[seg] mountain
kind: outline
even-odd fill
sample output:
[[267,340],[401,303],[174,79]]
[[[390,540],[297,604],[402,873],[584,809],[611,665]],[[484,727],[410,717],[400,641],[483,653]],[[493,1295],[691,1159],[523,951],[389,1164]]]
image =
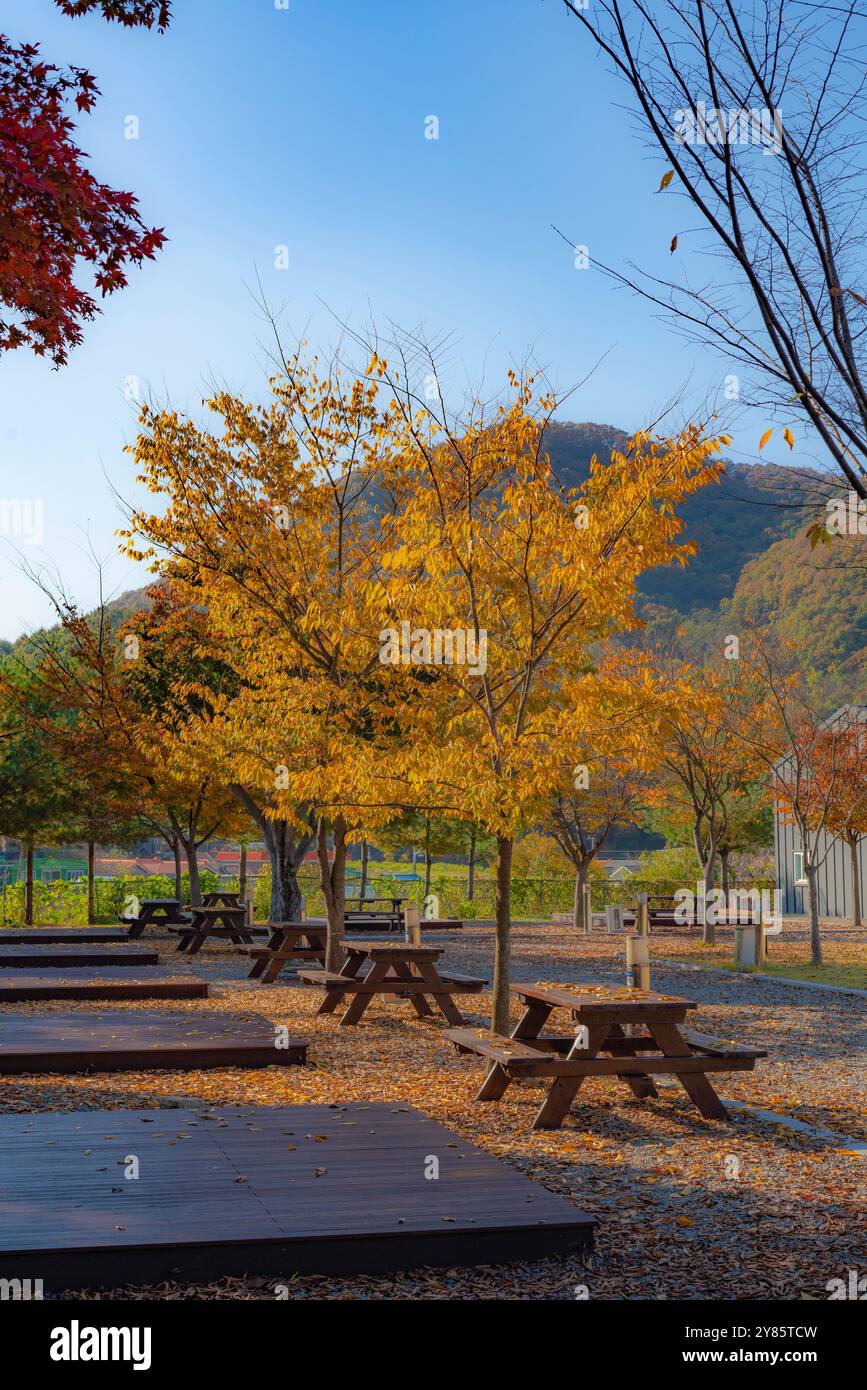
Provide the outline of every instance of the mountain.
[[[651,571],[640,580],[641,614],[659,635],[680,626],[697,653],[718,649],[721,639],[748,618],[760,621],[774,618],[784,635],[795,642],[828,704],[867,699],[867,678],[864,671],[867,642],[867,559],[861,542],[860,569],[845,542],[812,550],[802,531],[822,513],[829,485],[813,470],[758,463],[729,465],[721,485],[704,489],[683,503],[684,536],[695,541],[700,550],[686,567],[673,565]],[[563,487],[577,487],[588,475],[592,456],[607,460],[612,449],[624,447],[630,436],[614,426],[589,422],[553,422],[545,439],[555,473]],[[144,589],[127,592],[108,605],[117,624],[148,602]]]
[[[708,487],[685,501],[680,511],[686,525],[686,536],[698,543],[699,551],[686,569],[674,564],[646,574],[638,586],[648,601],[685,613],[715,606],[733,595],[744,565],[766,552],[770,545],[785,536],[794,535],[807,519],[812,520],[825,502],[822,476],[805,470],[797,472],[771,464],[728,465],[726,478],[716,487]],[[630,436],[610,425],[555,423],[548,428],[547,445],[557,477],[565,487],[577,487],[588,475],[591,456],[595,453],[605,461],[613,448],[622,448]],[[794,485],[799,480],[804,484],[803,491]]]
[[719,651],[727,634],[738,632],[748,620],[761,625],[771,620],[784,640],[792,643],[820,698],[829,710],[844,704],[867,702],[867,545],[856,537],[813,549],[803,531],[795,536],[781,539],[743,567],[732,597],[724,600],[717,610],[692,611],[682,624],[684,645],[697,652]]

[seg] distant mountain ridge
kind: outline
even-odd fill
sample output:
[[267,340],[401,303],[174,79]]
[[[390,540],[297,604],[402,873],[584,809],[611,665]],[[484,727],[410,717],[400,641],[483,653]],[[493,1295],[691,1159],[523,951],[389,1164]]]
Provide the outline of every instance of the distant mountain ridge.
[[[818,685],[839,703],[867,699],[865,652],[867,645],[867,554],[852,565],[852,552],[836,546],[811,549],[803,534],[805,526],[821,514],[828,483],[811,469],[790,469],[771,464],[729,464],[723,481],[687,499],[680,510],[685,523],[684,537],[696,541],[699,551],[685,568],[673,564],[646,574],[639,583],[641,615],[660,633],[680,625],[696,653],[713,650],[737,622],[776,620],[784,634],[797,643]],[[623,448],[630,436],[615,426],[590,422],[553,422],[546,441],[555,474],[563,487],[576,487],[587,478],[593,454],[605,462],[614,448]],[[147,602],[144,589],[127,591],[108,605],[117,625]]]
[[[776,540],[794,535],[807,519],[802,508],[792,502],[793,471],[771,464],[728,464],[726,478],[716,487],[709,487],[687,499],[679,510],[686,527],[685,536],[698,544],[700,550],[686,569],[675,565],[651,571],[639,582],[639,590],[647,599],[686,614],[695,609],[713,607],[733,595],[744,566],[767,550]],[[605,462],[614,448],[622,449],[631,436],[613,426],[587,423],[554,422],[549,428],[547,446],[556,475],[564,487],[576,487],[587,478],[593,453]],[[822,477],[805,469],[801,475],[822,490]]]

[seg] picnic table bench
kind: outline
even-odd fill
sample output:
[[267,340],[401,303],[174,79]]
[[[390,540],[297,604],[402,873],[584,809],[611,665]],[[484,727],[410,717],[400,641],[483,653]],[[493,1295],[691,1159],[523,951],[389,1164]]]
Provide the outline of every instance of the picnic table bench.
[[[433,1016],[428,995],[449,1023],[458,1026],[466,1022],[452,997],[455,993],[472,994],[481,992],[487,984],[484,980],[470,976],[439,972],[436,963],[444,948],[403,943],[358,942],[346,945],[347,958],[340,972],[306,969],[298,972],[299,980],[324,986],[325,996],[318,1010],[319,1014],[332,1013],[347,995],[351,996],[349,1004],[340,1021],[341,1025],[357,1024],[376,994],[408,999],[420,1018]],[[366,961],[370,963],[367,973],[363,975],[359,972]]]
[[[679,1028],[689,1011],[698,1007],[693,1001],[636,989],[586,985],[541,988],[527,983],[510,986],[526,1007],[510,1038],[486,1029],[451,1028],[446,1035],[461,1053],[476,1053],[491,1064],[476,1100],[493,1101],[501,1098],[512,1081],[531,1077],[551,1080],[547,1097],[534,1118],[533,1129],[555,1129],[561,1125],[586,1076],[613,1075],[628,1085],[638,1099],[658,1096],[652,1075],[668,1074],[675,1076],[705,1119],[727,1120],[727,1112],[708,1079],[708,1072],[752,1070],[756,1059],[768,1055],[764,1051]],[[542,1031],[554,1009],[567,1010],[578,1027],[570,1035],[545,1035]]]
[[161,926],[182,925],[187,921],[187,913],[183,908],[180,900],[176,898],[147,898],[141,900],[138,915],[122,917],[119,919],[129,927],[129,936],[133,939],[140,937],[147,925]]
[[191,908],[187,918],[181,926],[168,927],[170,932],[178,937],[177,950],[193,954],[198,953],[209,936],[228,939],[237,944],[252,944],[255,935],[260,934],[264,929],[251,927],[247,924],[245,909],[241,907],[207,906],[202,905]]
[[272,924],[270,937],[266,945],[248,947],[245,952],[253,962],[248,978],[259,978],[264,983],[270,983],[277,979],[284,965],[291,961],[306,961],[315,960],[324,966],[326,955],[326,926],[303,922]]

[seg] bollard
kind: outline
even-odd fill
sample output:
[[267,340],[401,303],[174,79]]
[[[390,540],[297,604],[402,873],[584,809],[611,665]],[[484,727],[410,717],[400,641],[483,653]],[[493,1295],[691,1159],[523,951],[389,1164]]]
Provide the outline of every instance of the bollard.
[[608,934],[619,933],[623,930],[624,923],[623,918],[623,907],[619,904],[608,904],[605,909],[606,915],[606,930]]
[[639,893],[638,897],[636,913],[636,926],[638,934],[642,936],[649,936],[650,932],[649,906],[647,893]]
[[626,935],[626,975],[627,987],[641,989],[646,991],[650,990],[650,977],[649,944],[647,937],[643,935]]
[[756,954],[759,971],[765,968],[767,950],[767,938],[761,902],[758,911]]
[[404,910],[404,929],[406,942],[416,946],[421,944],[421,933],[419,911],[415,905],[405,905]]

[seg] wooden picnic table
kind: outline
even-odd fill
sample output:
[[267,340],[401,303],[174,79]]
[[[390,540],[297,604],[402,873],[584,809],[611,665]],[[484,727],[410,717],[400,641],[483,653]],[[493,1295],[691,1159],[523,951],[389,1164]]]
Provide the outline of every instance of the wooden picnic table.
[[141,936],[146,926],[150,925],[159,926],[182,925],[187,921],[187,915],[178,898],[141,898],[138,916],[120,919],[129,926],[129,936],[134,939]]
[[[362,930],[368,927],[379,927],[391,931],[401,930],[403,923],[402,907],[406,900],[402,897],[393,896],[380,898],[348,898],[345,903],[344,918],[346,930]],[[378,906],[383,910],[376,910]]]
[[249,947],[246,952],[254,961],[248,978],[259,978],[264,983],[271,983],[277,978],[286,963],[295,960],[307,961],[315,960],[325,967],[327,926],[307,922],[290,922],[272,925],[268,944]]
[[[452,997],[456,993],[479,993],[485,986],[485,981],[474,977],[438,972],[436,963],[443,952],[442,947],[415,945],[406,942],[396,943],[357,942],[346,945],[346,959],[339,973],[313,969],[299,970],[298,979],[325,986],[325,996],[318,1010],[319,1014],[332,1013],[347,995],[352,996],[348,1006],[340,1021],[341,1025],[357,1024],[376,994],[408,999],[420,1018],[433,1016],[433,1010],[428,1001],[429,995],[449,1023],[463,1026],[464,1020]],[[363,976],[360,972],[366,962],[370,968]]]
[[206,907],[221,906],[233,908],[244,907],[238,893],[227,890],[218,890],[205,893],[202,900],[202,905]]
[[[768,1055],[763,1051],[679,1028],[696,1004],[689,1000],[636,989],[586,985],[569,985],[541,988],[528,983],[510,986],[526,1007],[510,1038],[485,1030],[449,1029],[447,1035],[460,1051],[484,1056],[491,1065],[476,1100],[499,1100],[512,1080],[530,1077],[550,1078],[549,1092],[534,1120],[533,1129],[559,1128],[586,1076],[614,1075],[627,1084],[637,1098],[657,1097],[653,1074],[674,1074],[704,1118],[726,1120],[727,1112],[707,1077],[709,1072],[752,1070],[756,1059]],[[570,1036],[542,1034],[554,1010],[567,1010],[577,1027]]]
[[182,925],[169,928],[171,933],[178,936],[177,950],[193,954],[198,953],[209,936],[227,939],[238,945],[253,943],[255,935],[261,933],[261,929],[251,928],[246,921],[246,911],[243,907],[211,906],[202,905],[191,908],[187,917]]

